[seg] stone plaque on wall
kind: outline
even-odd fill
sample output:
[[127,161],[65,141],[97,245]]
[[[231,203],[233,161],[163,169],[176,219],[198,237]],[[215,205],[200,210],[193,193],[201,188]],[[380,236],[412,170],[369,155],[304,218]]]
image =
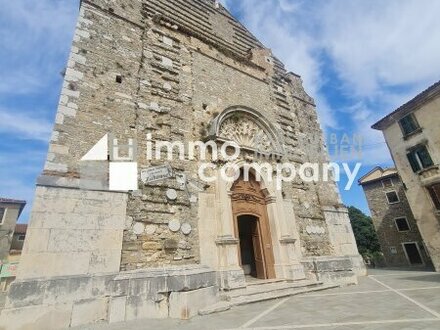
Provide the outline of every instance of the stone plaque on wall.
[[141,171],[141,178],[142,182],[146,184],[149,183],[161,180],[167,179],[173,177],[173,171],[170,165],[166,163],[166,165],[157,166],[148,168]]

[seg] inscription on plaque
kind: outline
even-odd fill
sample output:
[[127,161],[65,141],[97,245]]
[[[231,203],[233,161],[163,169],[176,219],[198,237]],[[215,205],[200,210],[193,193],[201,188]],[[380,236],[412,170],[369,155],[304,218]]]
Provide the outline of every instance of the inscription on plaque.
[[141,178],[142,182],[146,184],[149,183],[161,180],[167,179],[173,177],[173,171],[170,165],[168,164],[164,165],[152,167],[145,169],[141,171]]

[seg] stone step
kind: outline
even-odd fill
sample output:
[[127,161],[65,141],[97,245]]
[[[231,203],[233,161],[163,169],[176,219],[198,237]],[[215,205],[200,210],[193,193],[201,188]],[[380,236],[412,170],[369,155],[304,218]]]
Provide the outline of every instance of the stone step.
[[313,292],[326,290],[339,287],[339,285],[333,284],[318,284],[314,283],[317,285],[310,287],[295,287],[287,289],[282,290],[278,290],[270,292],[265,292],[248,295],[243,295],[234,297],[229,301],[223,301],[199,310],[199,315],[206,315],[214,313],[228,310],[234,306],[242,305],[275,299],[291,296]]
[[246,288],[233,290],[224,295],[228,298],[222,300],[230,300],[236,297],[245,296],[249,296],[258,294],[269,293],[277,293],[275,292],[291,289],[306,288],[318,286],[322,284],[322,282],[303,280],[291,282],[286,281],[267,283],[253,283],[253,285],[248,285]]
[[286,280],[282,279],[272,279],[264,280],[255,279],[248,281],[247,279],[246,282],[247,287],[254,286],[258,286],[271,283],[283,283],[287,282]]

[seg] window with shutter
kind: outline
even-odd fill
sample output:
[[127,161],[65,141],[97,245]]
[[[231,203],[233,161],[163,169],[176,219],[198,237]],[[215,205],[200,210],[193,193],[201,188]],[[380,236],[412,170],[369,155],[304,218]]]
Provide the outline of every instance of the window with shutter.
[[440,210],[440,184],[436,184],[429,187],[428,188],[431,198],[437,210]]
[[414,132],[418,129],[419,129],[419,126],[413,114],[410,114],[400,120],[399,122],[404,136],[406,136]]
[[427,146],[423,146],[423,147],[417,149],[416,151],[419,158],[423,167],[424,169],[433,165],[433,162],[430,156],[426,147]]
[[415,172],[417,172],[422,169],[421,168],[416,158],[416,157],[415,153],[408,153],[407,156],[412,169]]
[[426,146],[427,145],[421,145],[412,149],[407,155],[408,160],[411,166],[413,171],[416,172],[420,171],[422,169],[427,168],[434,165],[433,161],[430,155]]

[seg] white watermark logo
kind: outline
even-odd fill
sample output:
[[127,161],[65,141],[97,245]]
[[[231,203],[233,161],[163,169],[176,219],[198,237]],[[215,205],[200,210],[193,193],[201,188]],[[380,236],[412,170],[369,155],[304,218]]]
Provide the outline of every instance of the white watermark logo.
[[[253,150],[255,161],[240,162],[241,148],[238,144],[232,141],[223,141],[220,147],[216,141],[193,141],[185,144],[179,141],[153,141],[151,133],[146,135],[146,161],[196,161],[198,165],[198,178],[205,183],[212,183],[220,178],[226,182],[235,182],[241,175],[244,180],[248,180],[251,172],[257,181],[273,182],[276,189],[281,190],[283,183],[295,182],[297,180],[301,182],[339,182],[343,173],[347,178],[347,183],[344,189],[349,191],[361,167],[361,163],[356,163],[353,169],[347,163],[316,163],[306,162],[301,164],[289,162],[282,162],[281,156]],[[85,163],[92,162],[92,165],[88,166],[85,177],[94,179],[95,183],[106,179],[102,176],[100,181],[92,173],[101,173],[102,164],[109,164],[105,169],[108,173],[108,189],[114,191],[130,191],[138,189],[138,179],[139,175],[137,160],[138,150],[136,140],[131,138],[123,144],[111,134],[107,134],[93,146],[81,160]],[[145,183],[169,178],[175,176],[170,165],[166,164],[141,171],[141,180]],[[83,183],[88,184],[87,179]]]
[[103,162],[104,161],[108,162],[108,189],[112,191],[123,191],[138,190],[138,165],[136,161],[137,157],[137,145],[135,139],[129,139],[127,144],[121,144],[112,134],[107,134],[96,143],[81,159],[81,161]]

